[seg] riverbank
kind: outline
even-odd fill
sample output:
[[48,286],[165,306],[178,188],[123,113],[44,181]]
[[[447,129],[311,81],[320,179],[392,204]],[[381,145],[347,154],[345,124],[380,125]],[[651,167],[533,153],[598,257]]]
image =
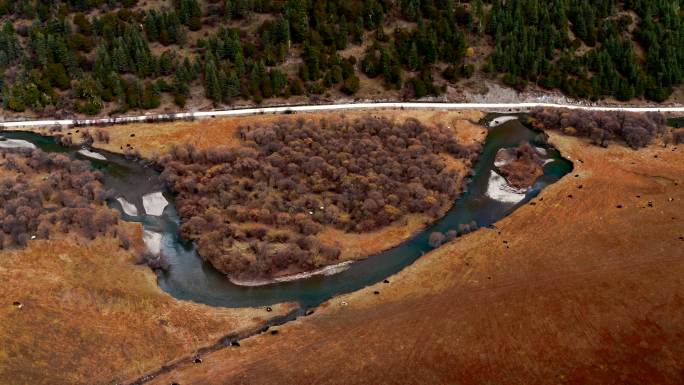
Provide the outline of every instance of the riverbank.
[[230,282],[239,286],[254,287],[293,281],[310,278],[315,276],[322,275],[327,276],[336,274],[346,270],[353,261],[345,261],[332,265],[328,265],[321,268],[310,271],[279,276],[271,279],[253,280],[242,280],[229,277]]
[[[203,367],[188,365],[153,380],[153,384],[218,384],[239,382],[248,376],[250,384],[267,384],[277,377],[285,383],[424,383],[426,377],[437,383],[491,382],[501,384],[546,384],[551,378],[560,383],[617,384],[628,378],[637,383],[680,383],[683,379],[679,369],[684,355],[684,261],[682,257],[684,218],[684,149],[653,145],[638,152],[613,143],[603,150],[580,139],[550,133],[552,143],[575,162],[575,171],[543,191],[536,199],[497,223],[494,229],[481,229],[429,253],[388,280],[333,299],[320,306],[313,315],[279,327],[277,335],[266,334],[242,341],[240,351],[224,350],[205,356]],[[429,331],[415,325],[429,325]]]

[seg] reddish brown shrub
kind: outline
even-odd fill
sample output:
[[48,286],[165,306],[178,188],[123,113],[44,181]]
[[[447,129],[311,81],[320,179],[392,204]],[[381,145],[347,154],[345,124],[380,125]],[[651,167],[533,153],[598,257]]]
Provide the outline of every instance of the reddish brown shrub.
[[654,112],[644,113],[575,110],[563,109],[537,109],[530,113],[534,125],[541,129],[555,129],[571,135],[591,138],[593,143],[604,146],[607,141],[618,138],[624,141],[633,148],[640,148],[649,144],[653,138],[663,133],[665,126],[665,118],[659,113]]

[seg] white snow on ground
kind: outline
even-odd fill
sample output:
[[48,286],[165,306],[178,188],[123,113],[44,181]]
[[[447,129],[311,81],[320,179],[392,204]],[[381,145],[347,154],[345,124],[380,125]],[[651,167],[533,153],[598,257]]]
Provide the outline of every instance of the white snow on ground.
[[277,282],[284,282],[291,281],[308,278],[312,276],[319,275],[324,275],[328,276],[336,274],[344,271],[348,269],[353,261],[347,261],[332,265],[326,266],[312,271],[306,272],[280,277],[273,279]]
[[500,148],[497,152],[495,157],[494,166],[498,168],[502,167],[507,164],[513,161],[514,155],[511,150],[512,149],[504,148]]
[[491,121],[489,124],[489,127],[495,127],[509,121],[518,119],[518,117],[514,116],[499,116]]
[[150,231],[145,229],[143,232],[143,241],[150,253],[154,255],[159,255],[161,248],[162,234],[157,232]]
[[163,214],[164,208],[168,205],[168,201],[164,197],[161,192],[157,192],[149,194],[142,196],[143,205],[145,212],[149,215],[160,216]]
[[136,216],[138,215],[138,211],[135,205],[129,202],[124,198],[123,197],[119,197],[115,199],[120,203],[125,214],[129,215],[130,216]]
[[1,139],[0,142],[0,148],[14,149],[15,148],[23,148],[36,149],[36,146],[32,143],[28,141],[24,140],[16,139]]
[[286,282],[304,279],[317,275],[323,275],[328,276],[340,273],[348,269],[353,261],[345,261],[340,263],[323,267],[322,268],[306,272],[279,277],[272,279],[246,280],[242,280],[229,277],[229,280],[234,284],[240,286],[261,286],[270,284]]
[[522,190],[514,188],[508,185],[504,177],[492,170],[490,173],[486,194],[490,198],[501,202],[510,203],[518,203],[524,199],[526,190]]
[[84,149],[79,150],[78,153],[84,156],[95,159],[104,161],[108,159],[103,155],[99,153],[95,152],[89,150],[84,148]]
[[228,278],[231,283],[238,286],[253,287],[262,286],[272,284],[276,282],[275,280],[269,279],[263,279],[255,280],[257,279],[249,280],[243,280],[232,277],[229,276]]

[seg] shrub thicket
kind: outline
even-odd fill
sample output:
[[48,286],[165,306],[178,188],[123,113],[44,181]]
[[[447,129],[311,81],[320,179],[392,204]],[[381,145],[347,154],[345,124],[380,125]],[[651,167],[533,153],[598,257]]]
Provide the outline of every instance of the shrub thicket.
[[272,124],[242,127],[238,134],[244,145],[237,148],[215,148],[199,151],[190,146],[175,147],[159,161],[164,170],[162,176],[172,190],[178,194],[177,205],[183,224],[180,231],[185,238],[198,241],[199,253],[221,270],[234,276],[269,276],[285,270],[304,270],[335,262],[340,253],[336,246],[322,243],[315,236],[327,225],[348,232],[365,232],[379,229],[411,213],[427,213],[434,216],[440,215],[459,193],[459,174],[446,166],[443,156],[471,160],[479,148],[467,148],[458,143],[450,130],[442,127],[428,127],[413,119],[400,123],[378,118],[363,119],[326,121],[282,120]]
[[594,144],[604,146],[612,139],[622,140],[633,148],[640,148],[649,144],[655,136],[663,134],[666,124],[665,118],[659,113],[642,113],[595,111],[559,109],[537,109],[531,113],[533,124],[540,129],[553,129],[560,130],[565,134],[590,138]]
[[76,234],[90,240],[105,234],[118,235],[127,248],[129,243],[126,233],[117,228],[119,216],[116,211],[108,208],[104,203],[112,193],[105,191],[101,182],[102,174],[98,171],[93,171],[88,162],[69,159],[65,154],[48,154],[40,150],[29,150],[24,149],[17,151],[0,151],[0,165],[5,176],[0,180],[0,248],[9,246],[24,247],[30,238],[47,239],[57,234]]

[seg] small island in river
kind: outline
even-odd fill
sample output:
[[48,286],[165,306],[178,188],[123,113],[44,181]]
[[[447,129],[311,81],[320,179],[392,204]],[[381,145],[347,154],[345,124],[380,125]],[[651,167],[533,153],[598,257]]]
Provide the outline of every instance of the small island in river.
[[515,148],[502,148],[497,152],[495,160],[495,165],[502,177],[504,177],[508,185],[513,188],[519,190],[525,190],[530,188],[539,177],[543,175],[543,167],[544,161],[542,158],[544,150],[535,148],[528,141]]

